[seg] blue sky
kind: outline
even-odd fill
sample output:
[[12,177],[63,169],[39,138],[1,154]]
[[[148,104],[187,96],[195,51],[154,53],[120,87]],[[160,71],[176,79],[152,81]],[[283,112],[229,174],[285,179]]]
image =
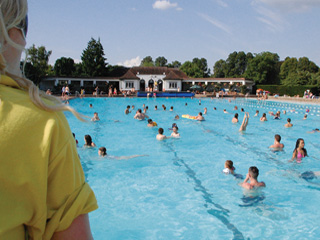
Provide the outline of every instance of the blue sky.
[[43,1],[29,0],[29,30],[27,40],[27,47],[44,45],[47,50],[53,50],[49,63],[54,64],[55,60],[61,57],[72,57],[76,62],[80,61],[82,52],[91,38],[100,39],[104,49],[107,62],[113,65],[119,64],[129,66],[138,65],[144,57],[151,56],[154,60],[159,56],[165,56],[169,62],[177,60],[183,63],[196,57],[205,57],[211,70],[216,61],[220,59],[226,59],[232,51],[242,51],[256,53],[267,51],[278,53],[282,61],[287,57],[301,57],[306,56],[320,67],[320,49],[319,45],[320,35],[319,27],[320,23],[320,0],[176,0],[83,0],[71,1],[65,0]]

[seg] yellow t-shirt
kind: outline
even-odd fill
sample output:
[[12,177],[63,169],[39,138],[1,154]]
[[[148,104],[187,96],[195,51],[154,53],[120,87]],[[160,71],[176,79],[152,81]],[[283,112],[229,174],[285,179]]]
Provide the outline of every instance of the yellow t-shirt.
[[54,232],[67,229],[77,216],[93,211],[97,208],[97,203],[93,192],[86,182],[77,151],[75,142],[66,119],[62,112],[49,112],[36,107],[31,101],[26,91],[20,90],[16,82],[7,76],[1,75],[0,80],[0,239],[25,239],[27,233],[30,239],[51,239]]

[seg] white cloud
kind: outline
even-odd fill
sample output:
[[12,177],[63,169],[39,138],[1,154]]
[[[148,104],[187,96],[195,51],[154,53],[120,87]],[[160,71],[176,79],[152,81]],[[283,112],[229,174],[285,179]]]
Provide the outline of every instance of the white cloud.
[[74,59],[74,62],[77,63],[81,63],[83,61],[80,59]]
[[267,8],[258,6],[254,9],[262,16],[257,17],[257,19],[267,25],[268,28],[273,32],[281,32],[286,24],[285,20],[282,17],[279,11],[273,11]]
[[122,64],[121,62],[116,64],[118,65],[128,67],[140,66],[142,60],[141,60],[140,56],[135,57],[137,58],[131,58],[133,59],[125,60]]
[[183,9],[177,6],[179,5],[176,3],[172,3],[168,0],[158,0],[152,5],[154,9],[165,10],[172,8],[177,8],[175,9],[180,11]]
[[255,2],[259,2],[281,10],[287,12],[301,12],[309,10],[312,8],[320,7],[320,1],[318,0],[255,0]]
[[198,15],[216,27],[228,33],[228,34],[232,34],[232,33],[229,27],[225,24],[219,21],[212,18],[207,15],[200,13],[198,13]]
[[221,6],[222,7],[226,7],[224,8],[228,7],[228,4],[222,0],[216,0],[217,4]]

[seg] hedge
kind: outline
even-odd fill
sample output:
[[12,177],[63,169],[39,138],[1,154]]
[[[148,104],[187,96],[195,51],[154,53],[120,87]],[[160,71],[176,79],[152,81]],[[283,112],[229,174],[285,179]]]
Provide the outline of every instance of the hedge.
[[309,90],[315,95],[319,95],[319,90],[320,90],[319,86],[311,85],[297,86],[293,86],[275,85],[256,85],[256,89],[262,89],[268,91],[272,94],[279,94],[280,96],[285,95],[292,96],[299,95],[300,97],[304,95],[305,90]]

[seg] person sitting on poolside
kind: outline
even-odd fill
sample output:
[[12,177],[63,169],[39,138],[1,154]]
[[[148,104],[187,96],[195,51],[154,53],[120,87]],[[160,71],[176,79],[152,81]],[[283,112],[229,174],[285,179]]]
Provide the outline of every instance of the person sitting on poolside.
[[173,111],[173,106],[171,106],[170,109],[170,111]]
[[232,120],[232,123],[237,123],[239,121],[238,118],[238,113],[235,113],[235,114]]
[[235,168],[233,165],[233,161],[229,160],[226,160],[225,164],[224,165],[225,168],[223,169],[223,173],[228,174],[232,174],[233,176]]
[[261,116],[260,121],[267,121],[266,114],[267,113],[263,113],[262,118]]
[[100,121],[100,119],[97,112],[94,112],[94,117],[90,120],[93,121]]
[[174,119],[177,120],[179,119],[179,115],[176,115]]
[[304,148],[305,144],[303,139],[301,138],[300,138],[296,141],[296,145],[295,148],[293,152],[292,159],[289,161],[291,162],[295,160],[296,160],[297,163],[301,163],[302,158],[307,157],[305,156],[309,156],[307,154],[307,150]]
[[259,115],[259,110],[256,110],[256,112],[254,116],[255,117]]
[[129,114],[131,112],[130,109],[130,105],[128,105],[125,111],[125,114]]
[[259,182],[258,179],[259,173],[259,169],[257,167],[253,166],[251,166],[248,171],[248,172],[244,181],[241,185],[243,188],[251,190],[251,189],[255,188],[264,187],[266,186],[264,182]]
[[306,120],[308,115],[306,114],[305,113],[303,120]]
[[134,117],[134,119],[143,120],[146,118],[149,118],[146,114],[142,113],[141,109],[138,109]]
[[168,137],[164,135],[163,136],[164,131],[163,128],[159,128],[158,131],[158,133],[156,137],[157,140],[163,140],[168,138],[170,137]]
[[175,138],[179,138],[180,136],[180,134],[178,132],[178,128],[179,127],[175,126],[172,128],[173,132],[171,133],[171,137]]
[[204,108],[204,113],[202,114],[207,114],[207,107]]
[[294,125],[291,123],[291,119],[289,118],[288,117],[287,122],[284,126],[287,128],[291,127]]
[[274,144],[269,147],[270,148],[280,149],[284,148],[284,144],[280,143],[281,140],[281,136],[278,134],[276,134],[274,138]]
[[84,146],[87,147],[95,147],[96,146],[94,142],[92,142],[92,139],[90,135],[85,135],[84,138],[85,142]]
[[198,117],[197,115],[195,119],[199,121],[204,121],[205,120],[204,117],[203,117],[201,112],[199,112]]
[[241,125],[239,131],[246,131],[246,127],[247,127],[249,120],[249,114],[250,113],[246,112],[245,113],[242,124]]
[[154,127],[157,126],[157,123],[153,121],[151,120],[153,119],[148,119],[148,125],[146,126],[150,127]]

